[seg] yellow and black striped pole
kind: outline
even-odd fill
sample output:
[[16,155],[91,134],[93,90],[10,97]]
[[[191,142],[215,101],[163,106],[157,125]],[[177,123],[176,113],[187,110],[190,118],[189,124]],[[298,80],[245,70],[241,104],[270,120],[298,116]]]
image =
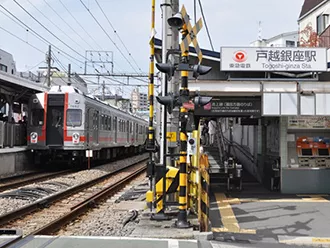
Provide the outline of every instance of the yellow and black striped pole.
[[[187,133],[186,128],[187,120],[185,117],[188,111],[181,105],[180,112],[180,157],[179,161],[180,165],[179,170],[180,175],[179,180],[179,210],[178,219],[175,225],[179,228],[187,228],[191,226],[187,220]],[[189,98],[188,79],[188,71],[181,71],[181,84],[180,95],[181,99]],[[189,46],[188,49],[184,50],[181,57],[182,63],[188,64],[189,50]],[[188,35],[187,27],[185,23],[182,28],[182,40]]]
[[[149,153],[149,160],[147,166],[147,175],[150,181],[150,192],[154,191],[153,190],[153,180],[155,173],[155,164],[153,160],[153,152],[156,152],[155,131],[153,126],[154,106],[154,65],[155,43],[154,45],[155,37],[155,0],[152,0],[152,4],[151,27],[151,38],[149,43],[150,45],[150,53],[149,80],[149,88],[148,92],[149,104],[149,123],[148,134],[147,140],[146,149]],[[152,204],[150,204],[150,208],[152,211]]]
[[199,208],[198,215],[200,226],[200,232],[206,232],[210,231],[209,209],[210,207],[209,193],[210,187],[209,165],[208,157],[206,154],[202,154],[200,158],[199,169],[199,174],[200,178],[199,183],[199,192],[198,197],[199,195]]
[[[149,92],[148,90],[149,98],[149,105],[150,103],[149,110],[149,129],[148,138],[149,142],[155,146],[155,141],[153,124],[154,108],[154,64],[155,46],[154,41],[155,43],[155,0],[152,0],[152,9],[151,26],[151,30],[150,51],[150,57],[149,78]],[[150,151],[150,155],[151,157],[151,153]]]

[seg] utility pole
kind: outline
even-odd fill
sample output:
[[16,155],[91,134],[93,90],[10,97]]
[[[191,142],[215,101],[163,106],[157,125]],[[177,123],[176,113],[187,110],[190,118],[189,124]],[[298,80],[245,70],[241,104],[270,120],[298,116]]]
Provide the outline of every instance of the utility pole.
[[102,89],[102,100],[105,101],[105,80],[103,80]]
[[68,64],[68,83],[69,81],[68,85],[71,85],[71,64]]
[[48,65],[47,70],[47,86],[50,87],[51,85],[51,74],[50,76],[51,70],[51,59],[52,61],[51,56],[51,45],[49,45],[49,48],[47,58],[47,67]]

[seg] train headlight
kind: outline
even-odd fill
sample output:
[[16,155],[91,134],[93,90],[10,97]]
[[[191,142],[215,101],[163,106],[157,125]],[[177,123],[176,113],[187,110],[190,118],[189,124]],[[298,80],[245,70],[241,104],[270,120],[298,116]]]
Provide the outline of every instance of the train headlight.
[[30,135],[30,141],[33,145],[34,144],[38,142],[38,134],[36,132],[32,132]]
[[80,135],[77,133],[73,133],[72,138],[73,145],[74,144],[78,144],[80,141]]

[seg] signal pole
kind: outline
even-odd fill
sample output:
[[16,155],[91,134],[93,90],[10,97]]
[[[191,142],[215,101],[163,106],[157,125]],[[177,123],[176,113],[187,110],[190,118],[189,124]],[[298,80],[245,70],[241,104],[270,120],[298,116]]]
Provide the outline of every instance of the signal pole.
[[[167,63],[167,52],[170,47],[169,46],[169,33],[170,29],[168,24],[167,21],[168,19],[171,15],[171,1],[169,0],[163,0],[162,5],[161,3],[162,13],[162,63]],[[164,105],[163,104],[161,108],[162,116],[161,122],[162,124],[161,128],[162,132],[160,146],[161,146],[160,151],[160,164],[163,164],[166,168],[166,161],[165,156],[167,149],[167,115],[166,106]],[[166,74],[162,74],[162,96],[166,96],[167,94],[167,78]]]
[[[178,146],[179,128],[179,109],[175,108],[171,114],[169,114],[169,118],[167,125],[167,131],[171,133],[172,135],[175,134],[174,138],[175,137],[176,137],[175,141],[171,140],[168,140],[168,149],[170,154],[174,154],[178,153]],[[178,71],[174,71],[174,75],[169,83],[169,87],[168,91],[174,95],[179,95],[179,79],[180,75]],[[179,46],[179,29],[175,27],[171,27],[171,49],[177,49]],[[179,0],[172,0],[172,12],[174,13],[178,13],[179,11]],[[170,59],[172,64],[178,64],[179,62],[179,57],[175,55],[170,55],[169,59]],[[173,159],[171,160],[172,166],[174,166],[174,161]]]
[[[187,120],[186,116],[188,111],[182,106],[180,106],[180,113],[179,117],[180,123],[180,158],[179,160],[180,164],[179,171],[180,175],[179,184],[179,210],[178,219],[175,225],[179,228],[188,228],[190,225],[187,219],[187,133],[186,128]],[[180,97],[184,97],[189,98],[188,79],[188,71],[181,71],[181,82]],[[187,50],[182,52],[181,62],[184,64],[189,64],[189,50]],[[182,39],[183,41],[188,34],[187,25],[185,22],[182,29]]]

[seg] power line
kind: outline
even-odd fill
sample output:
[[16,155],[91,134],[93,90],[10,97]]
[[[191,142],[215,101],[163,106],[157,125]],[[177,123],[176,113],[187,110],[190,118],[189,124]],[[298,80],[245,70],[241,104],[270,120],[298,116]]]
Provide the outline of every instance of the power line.
[[45,52],[35,46],[31,44],[26,41],[25,41],[21,38],[7,30],[0,26],[0,30],[1,29],[14,37],[27,44],[43,54],[45,54]]
[[114,45],[120,53],[125,59],[136,73],[138,73],[135,68],[134,68],[132,64],[123,53],[119,47],[117,45],[112,39],[100,23],[92,13],[90,10],[85,4],[82,0],[79,0],[85,8],[88,11],[95,21],[103,31],[109,39]]
[[15,0],[13,0],[17,5],[33,19],[40,25],[45,29],[53,36],[67,47],[78,55],[82,57],[82,58],[86,58],[70,46],[64,42],[59,38],[52,32],[39,21],[31,14],[21,5]]
[[29,0],[26,0],[29,4],[33,6],[40,14],[50,22],[59,30],[73,42],[82,49],[84,50],[85,49],[81,47],[79,43],[78,43],[69,36],[55,23],[49,18],[41,11]]
[[30,70],[34,69],[46,61],[42,61],[40,62],[34,66],[30,68],[26,71],[24,72],[32,71]]
[[[79,38],[85,42],[88,46],[92,48],[92,47],[78,32],[72,28],[70,24],[65,21],[58,13],[46,0],[44,0],[44,1],[49,8],[52,9],[53,12],[68,26]],[[85,49],[83,48],[79,45],[84,51]]]
[[59,1],[66,10],[76,22],[85,32],[94,42],[98,47],[99,48],[102,50],[101,46],[97,43],[95,39],[91,36],[89,32],[87,31],[86,30],[74,16],[71,12],[65,5],[62,1],[63,0],[59,0]]
[[[32,34],[40,40],[46,44],[49,45],[49,44],[53,46],[56,50],[60,51],[68,57],[74,60],[80,62],[78,63],[85,64],[82,61],[72,56],[61,49],[59,48],[55,45],[47,40],[42,36],[40,35],[35,31],[27,25],[17,17],[8,10],[2,5],[0,3],[0,7],[10,14],[10,16],[7,15],[7,14],[0,10],[3,14],[4,14],[10,19],[14,21],[14,22],[28,31],[32,31]],[[23,40],[23,42],[24,42],[26,43],[27,42]],[[82,68],[81,66],[78,67]]]
[[98,1],[99,0],[95,0],[95,1],[103,14],[107,20],[109,24],[112,28],[114,32],[119,39],[126,51],[132,59],[135,64],[140,71],[142,72],[141,68],[139,66],[134,58],[124,43],[116,30],[103,10],[103,9],[100,5]]
[[212,41],[208,28],[206,20],[204,14],[202,6],[201,0],[198,0],[200,7],[201,13],[203,18],[204,24],[205,22],[206,29],[210,43],[211,46],[213,51],[214,51],[214,49]]

